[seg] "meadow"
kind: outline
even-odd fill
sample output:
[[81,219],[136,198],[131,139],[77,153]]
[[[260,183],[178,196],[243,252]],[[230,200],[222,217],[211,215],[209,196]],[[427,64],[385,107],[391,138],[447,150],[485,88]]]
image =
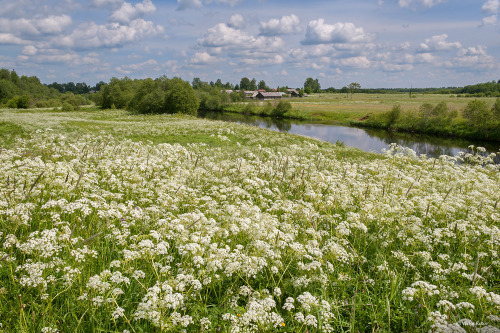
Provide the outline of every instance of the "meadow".
[[390,146],[384,154],[374,154],[311,139],[242,125],[171,115],[135,115],[122,110],[61,112],[49,110],[0,110],[0,332],[423,332],[500,332],[500,168],[476,146],[473,154],[427,158],[402,147]]
[[[464,109],[469,102],[479,98],[475,97],[458,97],[455,95],[413,93],[410,99],[409,94],[397,93],[375,94],[357,93],[351,94],[331,93],[312,94],[305,98],[297,98],[290,100],[297,115],[303,118],[323,122],[338,123],[340,124],[349,125],[351,121],[359,121],[374,116],[381,115],[389,111],[395,105],[400,105],[403,112],[414,113],[418,113],[420,106],[426,103],[434,105],[445,102],[450,110],[459,112]],[[490,97],[481,97],[480,99],[486,102],[491,106],[495,103],[496,98]]]

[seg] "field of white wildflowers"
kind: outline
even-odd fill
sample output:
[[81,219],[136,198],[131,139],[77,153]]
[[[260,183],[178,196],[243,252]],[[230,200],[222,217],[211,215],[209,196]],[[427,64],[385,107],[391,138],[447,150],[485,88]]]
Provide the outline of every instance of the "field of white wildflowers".
[[0,112],[0,125],[24,129],[21,134],[5,130],[0,139],[0,332],[390,332],[500,332],[500,168],[479,155],[433,159],[413,156],[412,152],[393,146],[380,156],[304,138],[241,125],[165,116],[131,116],[124,112],[32,113]]

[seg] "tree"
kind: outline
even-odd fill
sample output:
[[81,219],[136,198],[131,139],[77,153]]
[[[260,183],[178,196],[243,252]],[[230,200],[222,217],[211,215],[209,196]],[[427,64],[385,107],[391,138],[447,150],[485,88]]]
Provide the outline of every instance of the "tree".
[[0,79],[0,103],[3,103],[10,99],[14,96],[19,92],[19,90],[14,83],[12,83],[9,78],[9,80],[4,79]]
[[195,94],[193,89],[189,83],[179,78],[173,78],[167,82],[167,89],[165,97],[165,109],[167,113],[179,113],[196,116],[199,105],[199,102]]
[[[314,79],[310,77],[306,79],[306,80],[304,83],[304,89],[308,94],[312,92],[319,93],[321,90],[321,86],[318,79]],[[312,91],[310,92],[307,91]]]
[[258,89],[263,89],[267,91],[268,89],[269,91],[269,87],[266,84],[264,80],[260,80],[262,81],[259,81],[258,85]]
[[257,90],[256,80],[254,79],[250,80],[249,78],[245,77],[244,77],[240,80],[240,84],[239,86],[241,90],[243,90],[252,91]]
[[361,88],[361,85],[358,83],[356,82],[352,82],[354,83],[350,83],[348,87],[351,94],[351,100],[353,97],[353,93],[357,91],[357,90]]
[[[487,102],[480,100],[474,100],[469,102],[463,111],[463,117],[468,120],[469,123],[478,130],[485,129],[486,131],[488,126],[492,119],[493,114],[492,109],[488,108]],[[485,135],[487,136],[487,130]]]

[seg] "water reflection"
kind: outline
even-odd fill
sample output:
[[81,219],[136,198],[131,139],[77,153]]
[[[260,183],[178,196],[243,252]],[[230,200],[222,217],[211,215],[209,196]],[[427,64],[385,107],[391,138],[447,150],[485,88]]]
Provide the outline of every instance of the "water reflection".
[[467,147],[471,145],[485,147],[488,152],[498,152],[500,149],[500,143],[494,142],[485,142],[453,138],[445,138],[423,135],[393,132],[377,129],[364,129],[333,125],[316,124],[291,120],[287,120],[231,113],[213,112],[200,112],[199,117],[209,119],[242,123],[254,126],[282,132],[287,132],[317,138],[321,140],[333,143],[339,141],[343,142],[346,146],[358,148],[365,151],[371,151],[379,153],[393,143],[410,148],[415,151],[418,155],[425,154],[429,157],[438,157],[442,155],[456,156],[460,151],[468,151]]

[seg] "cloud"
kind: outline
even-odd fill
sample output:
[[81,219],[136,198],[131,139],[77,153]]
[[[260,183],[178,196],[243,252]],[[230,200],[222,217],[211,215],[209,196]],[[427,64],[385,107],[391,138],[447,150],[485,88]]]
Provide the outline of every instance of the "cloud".
[[486,17],[482,19],[482,25],[480,26],[494,25],[498,24],[497,23],[498,16],[496,15],[493,15]]
[[260,22],[260,35],[271,36],[284,35],[297,33],[301,31],[299,18],[293,14],[289,16],[284,16],[280,19],[272,19],[267,22]]
[[197,52],[191,59],[191,63],[197,65],[203,65],[216,63],[219,59],[218,58],[213,56],[206,52]]
[[235,14],[231,16],[231,17],[228,24],[229,27],[238,28],[243,28],[246,24],[244,19],[242,15],[238,14]]
[[421,43],[418,49],[418,52],[428,52],[447,51],[461,48],[462,46],[460,42],[447,42],[448,34],[443,34],[441,35],[432,36],[432,37],[425,40],[425,43]]
[[494,69],[498,68],[495,58],[487,54],[487,47],[483,46],[478,46],[476,47],[472,47],[461,49],[453,60],[453,66],[460,70],[469,69],[473,71],[479,70]]
[[67,15],[56,16],[51,16],[38,20],[34,20],[34,23],[40,33],[45,34],[57,34],[62,33],[70,24],[71,26],[72,21],[71,17]]
[[422,6],[428,8],[430,8],[446,1],[447,0],[399,0],[399,6],[408,8],[409,7]]
[[54,44],[71,48],[78,49],[105,48],[114,48],[123,46],[125,44],[139,41],[145,38],[157,35],[164,32],[164,28],[158,25],[156,26],[150,21],[146,21],[142,19],[138,19],[131,22],[127,25],[121,25],[118,23],[111,23],[104,25],[98,25],[93,22],[82,24],[69,35],[53,41]]
[[7,44],[22,45],[27,43],[27,42],[9,33],[0,33],[0,44]]
[[218,0],[215,2],[219,4],[223,4],[230,5],[232,7],[239,3],[241,1],[239,0]]
[[209,29],[203,38],[198,40],[198,44],[209,47],[215,47],[235,45],[247,45],[253,42],[254,38],[241,30],[235,29],[223,23],[220,23],[215,26]]
[[[204,6],[204,4],[202,0],[177,0],[178,4],[178,6],[177,10],[184,10],[189,9],[200,8]],[[228,5],[232,7],[242,1],[240,0],[205,0],[205,4],[210,4],[214,2],[217,4],[221,4]]]
[[135,19],[142,17],[147,14],[153,13],[157,10],[155,6],[151,0],[145,0],[141,3],[138,3],[134,6],[127,2],[124,2],[121,7],[110,16],[110,22],[116,22],[125,24],[130,22]]
[[348,22],[344,23],[339,22],[332,25],[324,23],[324,19],[321,19],[310,21],[307,27],[305,39],[301,44],[315,44],[338,43],[363,43],[371,40],[372,36],[366,33],[363,28],[356,28],[353,23]]
[[58,50],[50,49],[45,50],[41,50],[35,55],[29,55],[25,54],[18,56],[18,59],[22,61],[40,63],[46,63],[55,64],[66,63],[75,64],[79,57],[75,52],[62,52]]
[[487,55],[487,47],[483,46],[476,46],[478,47],[474,47],[464,48],[460,49],[457,54],[459,57],[468,56],[474,56],[483,55]]
[[128,75],[134,72],[141,71],[143,71],[147,69],[151,69],[153,67],[158,66],[158,62],[153,59],[151,59],[144,62],[136,64],[121,65],[121,66],[116,67],[116,70],[121,73],[124,74]]
[[490,14],[493,14],[498,13],[500,6],[500,1],[498,0],[489,0],[485,2],[482,7],[481,6],[483,12]]
[[0,18],[0,31],[11,33],[18,36],[28,35],[32,36],[45,35],[52,35],[61,33],[67,29],[71,25],[72,21],[71,17],[67,15],[56,16],[52,15],[47,17],[32,19],[26,19],[24,18],[11,20],[3,18]]
[[123,5],[124,0],[92,0],[90,4],[94,7],[102,8],[107,7],[115,7],[113,8],[119,7],[122,3]]
[[203,4],[201,0],[177,0],[178,4],[178,6],[177,10],[184,10],[192,8],[198,8],[203,7]]
[[364,68],[365,69],[370,67],[371,65],[371,61],[366,58],[368,57],[363,56],[359,56],[357,57],[346,58],[342,59],[336,60],[337,64],[348,67],[360,68]]
[[38,51],[36,47],[32,45],[28,45],[30,46],[25,46],[23,49],[22,54],[26,55],[31,56],[35,55],[37,52]]
[[209,29],[205,35],[198,40],[198,45],[202,47],[206,47],[209,54],[226,55],[231,58],[236,59],[243,64],[259,64],[263,65],[280,64],[284,62],[284,57],[283,57],[285,45],[284,41],[279,37],[273,37],[261,36],[255,37],[244,31],[230,27],[223,22]]

